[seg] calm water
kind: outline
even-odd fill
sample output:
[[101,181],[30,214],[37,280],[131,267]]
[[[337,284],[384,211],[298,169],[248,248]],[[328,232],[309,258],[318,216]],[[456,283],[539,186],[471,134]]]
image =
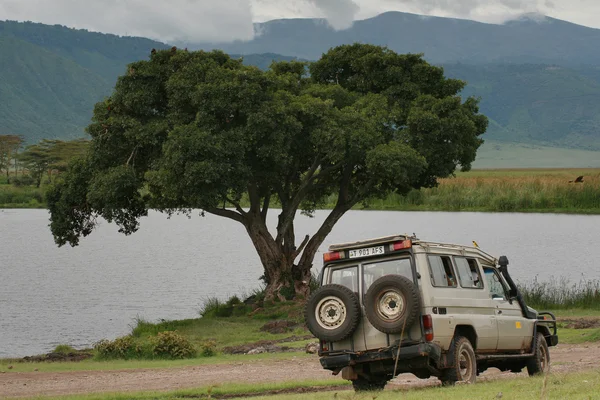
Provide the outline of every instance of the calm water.
[[[59,344],[70,344],[76,347],[88,346],[102,338],[111,338],[128,333],[136,317],[152,320],[196,317],[204,299],[215,296],[224,299],[232,295],[247,293],[258,286],[262,268],[243,227],[235,222],[213,216],[197,217],[174,216],[171,220],[157,212],[143,219],[140,231],[129,237],[117,233],[116,226],[104,223],[76,248],[55,246],[48,228],[48,213],[44,210],[0,210],[0,357],[25,356],[47,352]],[[351,211],[341,220],[323,245],[321,251],[332,243],[400,233],[416,233],[422,239],[469,244],[475,239],[484,250],[494,255],[507,254],[512,274],[517,280],[566,276],[577,282],[581,277],[600,279],[600,216],[577,216],[542,214],[446,213],[423,213]],[[298,238],[313,233],[327,213],[319,211],[314,219],[298,216],[296,225]],[[276,215],[270,214],[270,225],[275,227]],[[319,267],[321,257],[319,253],[314,264]]]

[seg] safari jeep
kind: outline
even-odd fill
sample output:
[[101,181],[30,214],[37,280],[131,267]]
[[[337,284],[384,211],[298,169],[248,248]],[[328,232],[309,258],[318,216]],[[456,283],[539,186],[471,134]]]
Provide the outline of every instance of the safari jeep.
[[532,375],[549,371],[549,347],[558,344],[555,316],[548,312],[537,312],[527,306],[507,270],[508,260],[504,255],[497,259],[475,247],[421,241],[415,237],[398,235],[350,243],[332,245],[324,256],[324,266],[319,278],[321,285],[308,300],[305,313],[308,328],[320,341],[319,357],[322,367],[351,381],[356,391],[381,389],[397,374],[409,372],[420,378],[438,377],[443,383],[451,385],[460,381],[474,384],[478,374],[493,366],[504,371],[520,372],[524,367]]

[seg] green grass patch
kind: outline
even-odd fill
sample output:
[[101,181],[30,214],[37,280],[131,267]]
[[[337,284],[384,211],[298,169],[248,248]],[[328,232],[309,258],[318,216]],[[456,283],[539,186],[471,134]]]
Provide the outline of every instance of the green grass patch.
[[[522,377],[511,379],[501,379],[469,385],[460,385],[453,387],[412,388],[408,390],[390,390],[374,393],[356,394],[351,391],[340,391],[335,394],[328,392],[277,396],[277,399],[288,400],[314,399],[318,400],[335,398],[341,400],[371,400],[375,398],[379,400],[390,400],[399,398],[409,400],[437,400],[442,399],[451,400],[476,399],[529,400],[552,399],[600,399],[600,369],[582,372],[563,374],[553,374],[532,378]],[[273,399],[273,397],[263,396],[253,398],[259,400]],[[177,397],[170,397],[169,400]]]
[[[444,399],[451,400],[474,399],[532,400],[545,399],[597,399],[600,388],[600,369],[565,374],[555,373],[533,378],[521,377],[510,379],[500,379],[468,385],[460,385],[453,387],[436,387],[401,389],[390,389],[383,391],[357,394],[350,390],[350,386],[345,380],[309,381],[290,382],[271,384],[230,384],[169,392],[145,392],[80,395],[53,397],[42,397],[49,400],[122,400],[130,399],[141,400],[170,400],[190,398],[208,399],[229,398],[246,398],[250,396],[257,400],[270,400],[274,399],[293,400],[315,399],[366,400],[379,399],[435,400]],[[294,390],[305,393],[293,394],[284,394]],[[317,392],[307,391],[314,388],[322,390]]]
[[[149,392],[93,394],[50,397],[36,397],[28,399],[61,400],[146,400],[161,400],[195,398],[203,399],[216,398],[233,398],[237,395],[246,396],[257,396],[265,393],[274,394],[297,389],[317,389],[327,390],[333,388],[339,388],[343,389],[350,386],[349,381],[339,380],[307,380],[305,381],[291,381],[279,383],[249,384],[228,384],[181,390],[169,392]],[[271,396],[270,399],[278,398]]]
[[259,362],[267,360],[291,360],[295,358],[315,357],[302,351],[301,352],[269,353],[250,355],[231,355],[219,354],[214,357],[200,357],[188,359],[178,360],[157,359],[151,360],[106,360],[102,361],[91,359],[78,362],[22,362],[18,359],[4,359],[0,360],[0,371],[9,371],[7,366],[12,366],[11,372],[34,372],[36,369],[41,372],[97,371],[141,369],[175,368],[202,365],[210,365],[236,363],[240,362],[249,363]]
[[36,188],[32,186],[17,186],[6,184],[5,182],[0,184],[0,208],[41,208],[45,207],[44,188]]
[[[427,211],[477,211],[500,212],[549,212],[572,213],[600,213],[600,170],[517,170],[473,171],[462,173],[457,173],[456,177],[441,179],[438,187],[411,191],[405,196],[391,195],[382,200],[372,200],[369,204],[369,209],[380,210]],[[584,176],[584,184],[568,183],[580,175]]]
[[536,278],[530,282],[519,284],[519,288],[525,300],[526,304],[538,310],[552,309],[555,310],[591,309],[600,311],[600,281],[596,280],[582,280],[576,283],[570,282],[566,277],[560,278],[551,278],[546,281],[541,281]]

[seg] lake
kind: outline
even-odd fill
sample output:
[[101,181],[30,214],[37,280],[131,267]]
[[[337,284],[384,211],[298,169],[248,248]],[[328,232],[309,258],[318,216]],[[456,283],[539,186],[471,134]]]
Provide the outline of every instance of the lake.
[[[56,247],[48,227],[47,210],[6,210],[0,211],[0,357],[19,357],[47,352],[59,344],[86,347],[103,338],[111,339],[127,333],[137,317],[149,320],[195,318],[207,297],[225,299],[235,294],[244,295],[259,287],[262,267],[244,228],[236,222],[209,215],[203,218],[196,213],[189,219],[184,215],[170,217],[154,212],[142,220],[140,231],[130,236],[119,234],[115,225],[104,223],[77,247]],[[600,237],[600,216],[540,214],[413,212],[351,211],[342,218],[321,248],[322,253],[329,244],[400,233],[416,233],[421,239],[469,244],[474,240],[487,252],[496,256],[507,255],[510,261],[509,269],[517,281],[567,276],[574,282],[584,279],[600,279],[600,247],[597,242]],[[299,215],[296,221],[296,238],[314,233],[328,212],[319,210],[313,219]],[[270,227],[276,227],[275,209],[269,216]],[[315,269],[320,268],[321,252],[315,258]]]

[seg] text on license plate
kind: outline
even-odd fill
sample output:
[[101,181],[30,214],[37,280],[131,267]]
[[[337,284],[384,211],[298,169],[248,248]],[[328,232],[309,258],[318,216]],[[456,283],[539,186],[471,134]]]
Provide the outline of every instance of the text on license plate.
[[375,255],[384,254],[384,246],[376,246],[378,247],[365,248],[361,249],[351,250],[349,252],[349,258],[363,257],[367,256],[371,256]]

